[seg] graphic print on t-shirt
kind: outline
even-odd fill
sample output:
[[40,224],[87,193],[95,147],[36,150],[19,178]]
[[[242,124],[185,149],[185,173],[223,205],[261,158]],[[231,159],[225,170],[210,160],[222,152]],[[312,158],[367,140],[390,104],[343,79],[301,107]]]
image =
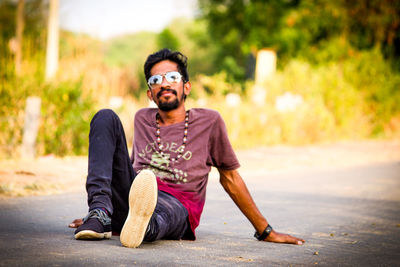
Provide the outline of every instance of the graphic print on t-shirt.
[[175,159],[176,155],[183,149],[183,147],[174,142],[162,142],[162,155],[156,148],[155,142],[147,144],[144,149],[138,153],[143,160],[147,162],[147,164],[142,164],[143,168],[150,169],[157,176],[162,180],[167,180],[170,182],[177,184],[186,183],[187,181],[187,172],[181,170],[175,167],[176,161],[189,160],[192,158],[192,152],[183,150],[180,159]]

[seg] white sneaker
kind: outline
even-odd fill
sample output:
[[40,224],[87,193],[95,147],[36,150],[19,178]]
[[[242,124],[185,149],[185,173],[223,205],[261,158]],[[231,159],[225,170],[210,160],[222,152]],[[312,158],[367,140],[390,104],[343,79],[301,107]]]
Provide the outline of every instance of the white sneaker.
[[149,170],[142,170],[135,178],[131,186],[129,196],[129,210],[128,215],[121,232],[120,237],[120,241],[124,247],[137,248],[142,242],[151,217],[154,211],[157,202],[158,190],[156,178],[153,172]]

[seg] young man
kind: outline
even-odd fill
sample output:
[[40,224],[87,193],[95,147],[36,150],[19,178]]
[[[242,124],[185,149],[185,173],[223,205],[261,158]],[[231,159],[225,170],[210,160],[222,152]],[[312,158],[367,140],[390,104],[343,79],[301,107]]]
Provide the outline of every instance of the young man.
[[82,220],[75,220],[69,227],[76,227],[75,239],[95,239],[110,238],[111,231],[120,232],[121,243],[127,247],[138,247],[143,241],[153,241],[161,239],[195,239],[195,230],[199,223],[205,201],[206,187],[209,173],[212,166],[218,169],[222,186],[256,230],[255,237],[260,240],[279,243],[302,244],[304,240],[285,234],[275,232],[257,208],[245,184],[237,170],[239,163],[228,139],[226,128],[222,118],[216,111],[205,109],[185,109],[185,100],[191,89],[187,69],[187,59],[183,54],[164,49],[149,56],[144,66],[145,75],[148,82],[147,97],[155,102],[158,108],[147,108],[139,110],[135,115],[134,130],[134,143],[130,160],[128,154],[124,132],[120,121],[116,114],[110,110],[101,110],[92,119],[89,137],[89,162],[86,188],[88,193],[89,214]]

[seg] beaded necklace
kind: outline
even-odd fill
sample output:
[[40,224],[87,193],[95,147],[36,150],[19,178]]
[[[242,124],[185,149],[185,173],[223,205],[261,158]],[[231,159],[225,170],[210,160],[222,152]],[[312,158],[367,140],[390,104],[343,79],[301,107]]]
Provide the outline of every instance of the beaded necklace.
[[[185,118],[185,124],[183,140],[182,145],[177,149],[179,150],[178,154],[176,158],[170,159],[173,162],[177,161],[181,158],[186,145],[187,139],[188,129],[189,115],[189,111],[186,111]],[[160,130],[160,116],[158,112],[156,115],[156,139],[158,147],[159,150],[162,157],[164,157],[164,155],[163,150],[162,152],[163,147],[161,143]]]

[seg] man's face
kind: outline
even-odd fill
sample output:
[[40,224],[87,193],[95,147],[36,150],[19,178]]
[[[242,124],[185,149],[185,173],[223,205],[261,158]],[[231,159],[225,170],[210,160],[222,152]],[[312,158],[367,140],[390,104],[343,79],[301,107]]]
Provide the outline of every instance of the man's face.
[[163,75],[161,84],[152,86],[147,92],[149,99],[153,100],[162,111],[168,111],[176,109],[184,103],[184,97],[189,93],[190,89],[190,83],[183,83],[182,79],[176,83],[171,83],[167,81],[164,75],[168,72],[174,71],[178,71],[178,67],[177,63],[168,60],[164,60],[154,65],[150,71],[151,76],[156,75]]

